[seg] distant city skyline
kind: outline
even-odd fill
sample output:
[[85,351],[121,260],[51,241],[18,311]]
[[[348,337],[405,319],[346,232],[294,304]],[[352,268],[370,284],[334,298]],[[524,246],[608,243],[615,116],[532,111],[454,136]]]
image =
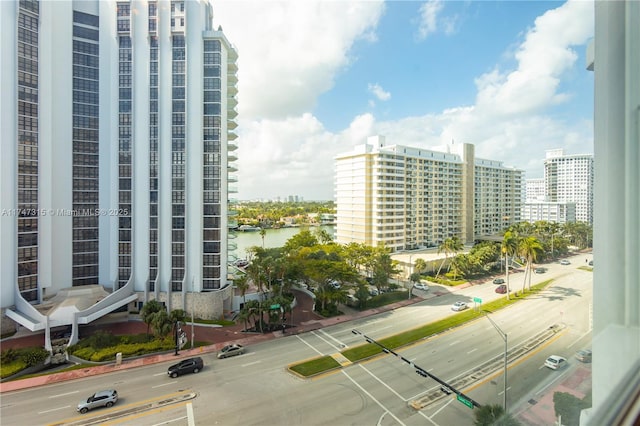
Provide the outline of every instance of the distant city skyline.
[[333,183],[336,155],[364,142],[368,136],[383,134],[389,143],[436,149],[453,142],[475,144],[477,157],[496,159],[526,171],[526,179],[542,177],[546,149],[563,148],[567,154],[593,154],[593,74],[585,70],[586,43],[593,37],[593,1],[546,2],[440,1],[415,2],[343,1],[280,2],[234,1],[213,1],[215,26],[221,25],[239,52],[238,200],[273,199],[294,193],[308,200],[334,200]]

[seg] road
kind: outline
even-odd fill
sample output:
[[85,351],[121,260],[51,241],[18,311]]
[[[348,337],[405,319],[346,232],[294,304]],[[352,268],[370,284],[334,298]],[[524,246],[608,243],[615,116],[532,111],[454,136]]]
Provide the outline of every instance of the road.
[[[417,375],[407,364],[389,354],[309,380],[296,377],[286,371],[286,365],[321,355],[334,354],[345,348],[365,343],[362,337],[350,332],[355,328],[375,340],[450,315],[450,304],[462,299],[473,304],[474,296],[486,301],[502,296],[494,293],[495,285],[489,283],[442,295],[402,309],[310,332],[269,341],[251,346],[245,355],[218,361],[212,354],[204,354],[205,369],[198,374],[172,379],[166,376],[167,363],[2,394],[2,423],[26,425],[47,424],[186,425],[191,412],[197,425],[320,424],[347,425],[375,424],[382,425],[464,425],[473,423],[473,411],[451,397],[444,397],[420,410],[410,407],[412,403],[440,386],[433,381]],[[541,347],[510,364],[507,389],[509,411],[516,413],[536,398],[538,393],[555,380],[579,367],[571,358],[576,349],[590,346],[591,273],[577,269],[583,257],[573,259],[570,266],[550,265],[547,274],[534,275],[534,282],[556,277],[553,286],[537,296],[491,315],[495,323],[507,334],[510,349],[522,344],[531,336],[555,324],[563,326],[561,332]],[[505,342],[488,320],[482,319],[400,350],[401,355],[448,383],[463,377],[491,358],[502,356]],[[461,390],[481,403],[503,404],[503,374],[499,371],[492,376],[481,378]],[[76,404],[95,390],[117,388],[121,399],[111,409],[99,409],[82,416],[74,411]],[[570,358],[569,368],[559,372],[540,367],[551,352]],[[522,273],[512,276],[512,288],[521,288]]]

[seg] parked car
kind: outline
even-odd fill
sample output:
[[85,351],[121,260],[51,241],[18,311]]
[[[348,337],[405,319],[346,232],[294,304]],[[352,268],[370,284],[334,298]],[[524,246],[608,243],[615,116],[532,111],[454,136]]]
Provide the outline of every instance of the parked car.
[[541,267],[534,269],[534,273],[539,274],[545,273],[546,271],[546,269]]
[[420,283],[414,285],[414,288],[419,290],[428,291],[429,289],[428,285]]
[[548,357],[544,364],[547,367],[551,369],[556,370],[560,369],[566,366],[567,362],[566,358],[559,356],[555,355],[551,355],[553,356]]
[[497,287],[496,286],[495,292],[501,294],[506,294],[507,292],[507,288],[506,284],[502,284]]
[[354,295],[350,294],[348,295],[347,296],[346,305],[352,307],[357,307],[359,302],[357,298]]
[[576,352],[575,356],[578,361],[585,363],[590,363],[592,360],[592,351],[587,349],[583,349],[585,350],[580,350]]
[[468,307],[466,303],[461,301],[457,301],[459,302],[455,302],[451,307],[451,310],[456,311],[461,311],[467,309],[467,307]]
[[505,282],[505,280],[501,278],[497,278],[493,280],[493,284],[504,284]]
[[564,259],[560,261],[560,264],[563,265],[570,265],[570,261],[566,259]]
[[111,407],[117,402],[118,398],[118,394],[116,390],[110,389],[112,390],[105,390],[97,392],[85,400],[80,401],[77,407],[77,411],[83,414],[87,412],[92,409],[100,407]]
[[341,288],[341,284],[337,281],[333,280],[334,281],[330,281],[329,285],[336,290]]
[[197,373],[203,369],[203,361],[201,357],[191,358],[185,359],[176,364],[169,366],[167,373],[170,377],[175,378],[181,375],[189,373]]
[[378,289],[374,287],[370,287],[369,290],[370,297],[371,296],[378,296],[379,294],[379,293]]
[[221,359],[242,354],[245,352],[245,348],[242,345],[238,344],[231,344],[224,347],[218,352],[217,357],[219,359]]

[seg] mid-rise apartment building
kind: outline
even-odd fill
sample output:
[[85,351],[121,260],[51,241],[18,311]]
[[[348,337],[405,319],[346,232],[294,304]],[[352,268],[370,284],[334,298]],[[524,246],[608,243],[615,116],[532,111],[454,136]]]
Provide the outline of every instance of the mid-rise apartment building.
[[[155,298],[171,309],[182,308],[202,318],[218,318],[231,293],[227,281],[227,260],[230,252],[227,204],[234,180],[237,53],[220,29],[213,29],[213,9],[207,0],[57,1],[20,0],[0,3],[1,22],[0,117],[1,122],[0,211],[0,286],[3,314],[32,331],[62,325],[87,323],[125,305],[136,306]],[[61,305],[61,297],[71,294],[90,296],[69,298]]]
[[521,203],[523,192],[523,171],[504,166],[501,162],[476,158],[473,144],[461,144],[450,146],[449,153],[398,145],[386,145],[384,136],[369,137],[366,144],[355,147],[353,151],[336,156],[335,196],[337,212],[336,217],[336,241],[344,244],[355,242],[375,246],[381,244],[395,251],[437,246],[446,239],[455,236],[470,244],[479,236],[496,234],[509,225],[520,221]]
[[522,221],[533,223],[540,221],[544,221],[558,223],[576,222],[575,203],[563,202],[552,202],[538,201],[536,202],[524,202],[522,210]]

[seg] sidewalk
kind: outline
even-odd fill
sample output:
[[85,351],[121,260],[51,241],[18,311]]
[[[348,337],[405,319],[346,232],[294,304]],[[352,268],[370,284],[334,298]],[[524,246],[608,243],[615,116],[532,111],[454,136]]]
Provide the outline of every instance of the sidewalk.
[[[298,334],[396,309],[405,306],[420,302],[426,299],[418,296],[388,305],[360,312],[351,310],[349,314],[342,315],[330,318],[324,318],[312,311],[313,299],[303,292],[295,291],[298,304],[293,311],[292,319],[294,327],[287,328],[285,333],[278,331],[263,334],[243,332],[244,324],[239,323],[232,326],[218,327],[194,325],[193,330],[196,341],[214,342],[210,345],[192,349],[184,349],[179,351],[179,355],[175,357],[174,352],[147,356],[129,360],[124,360],[120,366],[114,363],[70,371],[50,374],[0,383],[0,393],[96,375],[125,370],[151,364],[171,361],[219,351],[224,346],[232,342],[241,344],[245,346],[294,334]],[[44,339],[42,333],[38,334],[27,332],[21,332],[7,339],[3,339],[1,343],[2,349],[36,346],[42,346]],[[94,330],[103,329],[117,335],[145,333],[147,329],[146,324],[140,321],[129,321],[117,323],[95,326]],[[185,330],[189,336],[191,332],[191,325],[187,323]]]
[[583,399],[592,389],[592,376],[591,365],[580,366],[568,377],[547,389],[543,393],[520,404],[514,411],[518,420],[525,426],[548,425],[553,425],[557,424],[553,397],[556,392],[560,392],[572,394],[579,399]]

